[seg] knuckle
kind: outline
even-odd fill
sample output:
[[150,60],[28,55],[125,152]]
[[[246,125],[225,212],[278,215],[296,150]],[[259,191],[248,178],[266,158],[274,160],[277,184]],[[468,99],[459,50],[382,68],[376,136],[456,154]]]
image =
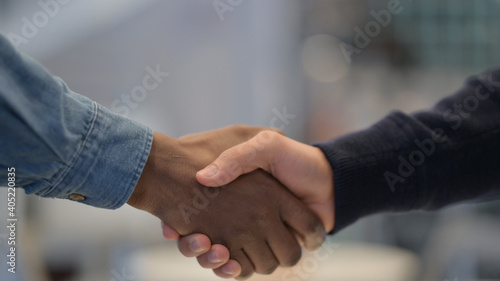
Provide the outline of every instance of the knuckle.
[[271,130],[263,130],[257,134],[255,138],[259,145],[268,145],[279,140],[280,137],[282,137],[282,135],[275,131]]
[[271,138],[276,135],[279,134],[273,130],[267,129],[265,130],[263,130],[258,133],[257,136],[262,139],[267,139]]
[[285,136],[286,136],[286,135],[283,130],[279,129],[279,128],[272,127],[268,129],[271,130],[280,135]]

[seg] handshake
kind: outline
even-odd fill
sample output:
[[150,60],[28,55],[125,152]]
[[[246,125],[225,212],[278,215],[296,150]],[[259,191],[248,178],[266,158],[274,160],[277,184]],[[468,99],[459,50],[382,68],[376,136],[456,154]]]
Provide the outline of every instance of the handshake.
[[301,245],[310,250],[318,248],[324,242],[325,232],[332,231],[334,224],[334,204],[333,171],[323,152],[318,148],[294,141],[274,129],[236,125],[222,129],[185,136],[177,139],[155,132],[149,157],[134,191],[127,203],[136,208],[149,212],[162,220],[163,235],[170,240],[178,240],[178,249],[187,257],[197,257],[201,267],[212,268],[219,277],[246,279],[255,272],[261,274],[270,274],[279,266],[294,266],[301,257]]

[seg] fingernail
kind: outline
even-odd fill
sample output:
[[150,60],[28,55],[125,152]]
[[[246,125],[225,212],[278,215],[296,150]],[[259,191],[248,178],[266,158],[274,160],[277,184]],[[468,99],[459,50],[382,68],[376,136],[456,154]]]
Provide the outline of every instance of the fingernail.
[[216,251],[211,251],[208,256],[208,261],[214,264],[218,264],[218,263],[222,262],[222,259],[220,259]]
[[218,172],[218,167],[212,164],[204,169],[199,173],[205,177],[211,177],[215,176]]
[[224,265],[221,269],[221,271],[225,274],[230,275],[232,276],[235,272],[234,267],[233,269],[231,265]]
[[204,251],[204,250],[200,245],[198,242],[198,241],[195,240],[191,242],[190,245],[191,250],[195,253],[199,253]]

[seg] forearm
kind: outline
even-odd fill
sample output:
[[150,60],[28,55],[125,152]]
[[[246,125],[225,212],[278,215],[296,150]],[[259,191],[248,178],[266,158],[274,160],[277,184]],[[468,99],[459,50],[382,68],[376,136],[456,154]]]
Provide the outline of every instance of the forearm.
[[[116,114],[88,99],[69,90],[62,80],[54,77],[35,61],[15,50],[7,40],[0,36],[0,122],[1,129],[0,146],[0,169],[3,170],[7,167],[16,167],[17,185],[24,187],[26,192],[46,197],[53,197],[69,199],[71,194],[83,194],[83,203],[106,208],[116,208],[125,203],[135,187],[147,158],[152,140],[152,133],[149,128]],[[0,173],[0,185],[6,185],[6,173]]]
[[459,92],[441,101],[432,109],[408,115],[400,112],[395,112],[368,129],[336,139],[326,143],[318,144],[330,161],[335,174],[335,231],[339,231],[359,218],[370,214],[387,211],[406,211],[418,209],[434,209],[458,202],[469,200],[485,200],[499,198],[500,189],[500,129],[500,75],[498,70],[488,73],[480,79],[472,79]]

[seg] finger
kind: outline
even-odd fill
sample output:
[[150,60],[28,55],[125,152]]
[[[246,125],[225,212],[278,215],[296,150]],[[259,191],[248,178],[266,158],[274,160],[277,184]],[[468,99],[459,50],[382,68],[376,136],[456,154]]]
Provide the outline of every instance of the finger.
[[196,257],[201,255],[209,251],[211,247],[211,242],[209,238],[205,235],[201,234],[193,234],[183,237],[178,240],[178,249],[184,256],[189,257]]
[[[255,271],[253,263],[251,261],[247,255],[244,250],[243,251],[242,249],[231,252],[231,259],[235,261],[239,264],[241,269],[240,273],[237,277],[238,280],[243,280],[249,278]],[[222,268],[225,269],[224,265]]]
[[233,147],[225,151],[213,162],[205,168],[197,172],[196,177],[199,182],[205,186],[216,187],[224,185],[232,181],[241,175],[260,168],[271,173],[271,165],[281,153],[282,150],[279,144],[282,140],[283,136],[274,131],[267,130],[258,133],[256,136],[249,140]]
[[167,240],[177,240],[180,236],[180,234],[174,229],[162,221],[161,222],[161,223],[163,235]]
[[283,226],[277,228],[272,230],[271,236],[268,237],[268,243],[272,250],[278,261],[280,266],[287,267],[293,266],[297,264],[301,257],[301,248],[298,239],[302,239],[294,237],[295,231],[283,225]]
[[229,255],[229,251],[225,246],[218,244],[216,244],[211,247],[210,251],[201,255],[197,257],[198,262],[202,267],[212,269],[218,268],[225,264],[229,261],[230,253]]
[[240,265],[237,261],[233,260],[229,260],[227,263],[220,267],[213,270],[216,275],[222,278],[234,278],[238,277],[241,273],[242,269]]
[[279,263],[277,259],[269,246],[266,241],[260,241],[258,242],[252,243],[246,246],[244,250],[248,257],[252,262],[254,266],[256,273],[263,274],[272,274],[279,265]]
[[321,221],[312,211],[296,198],[287,198],[288,200],[282,202],[284,206],[282,214],[282,218],[287,225],[293,229],[297,234],[301,236],[305,247],[309,250],[314,250],[320,247],[324,242],[326,234]]

